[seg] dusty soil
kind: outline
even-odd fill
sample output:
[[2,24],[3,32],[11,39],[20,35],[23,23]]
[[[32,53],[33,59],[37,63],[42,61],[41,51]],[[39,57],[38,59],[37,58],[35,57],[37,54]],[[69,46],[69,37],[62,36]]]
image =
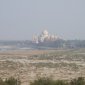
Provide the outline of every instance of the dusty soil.
[[22,84],[23,85],[27,85],[32,81],[40,77],[50,77],[54,79],[60,79],[69,80],[73,78],[75,78],[79,76],[81,76],[85,77],[85,49],[81,49],[71,50],[67,49],[69,50],[21,50],[23,51],[18,50],[14,51],[10,51],[0,52],[0,77],[4,79],[12,76],[16,78],[19,78],[21,80]]

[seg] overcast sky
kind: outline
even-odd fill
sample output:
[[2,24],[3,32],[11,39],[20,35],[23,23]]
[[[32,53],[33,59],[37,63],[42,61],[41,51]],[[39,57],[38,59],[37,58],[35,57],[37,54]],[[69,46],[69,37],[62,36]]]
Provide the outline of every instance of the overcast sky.
[[37,34],[41,33],[42,30],[46,29],[52,34],[57,34],[59,36],[63,37],[65,39],[85,39],[85,0],[0,0],[0,40],[27,40],[31,39],[33,34]]

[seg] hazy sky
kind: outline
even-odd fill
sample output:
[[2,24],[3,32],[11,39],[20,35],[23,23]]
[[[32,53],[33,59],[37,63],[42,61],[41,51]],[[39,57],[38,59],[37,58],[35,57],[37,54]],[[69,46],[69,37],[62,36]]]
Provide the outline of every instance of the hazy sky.
[[65,39],[85,39],[85,0],[0,0],[0,40],[27,40],[31,39],[33,34],[39,34],[43,29],[47,29],[51,34],[56,34],[64,38]]

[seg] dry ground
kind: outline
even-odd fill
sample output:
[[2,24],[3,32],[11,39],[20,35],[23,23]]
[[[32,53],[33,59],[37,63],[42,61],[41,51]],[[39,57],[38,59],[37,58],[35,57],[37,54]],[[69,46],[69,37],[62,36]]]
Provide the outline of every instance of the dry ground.
[[4,78],[2,79],[7,78],[13,76],[13,77],[18,78],[22,81],[22,85],[28,85],[28,83],[39,77],[50,77],[54,79],[62,79],[67,80],[80,76],[84,76],[85,78],[85,49],[78,49],[74,50],[66,49],[68,50],[65,49],[61,50],[24,50],[20,51],[22,50],[10,51],[0,52],[0,77]]

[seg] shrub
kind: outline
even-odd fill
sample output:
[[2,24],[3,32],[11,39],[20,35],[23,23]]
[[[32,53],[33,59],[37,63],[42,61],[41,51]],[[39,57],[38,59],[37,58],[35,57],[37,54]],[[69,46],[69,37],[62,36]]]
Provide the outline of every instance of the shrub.
[[77,78],[79,79],[75,79],[71,80],[70,85],[85,85],[85,79],[82,77]]
[[0,78],[0,85],[21,85],[20,81],[12,77],[9,78],[4,81]]
[[0,85],[6,85],[2,79],[0,77]]
[[60,80],[54,80],[47,78],[41,78],[37,80],[36,79],[33,83],[32,81],[30,85],[66,85],[68,84],[64,81]]

